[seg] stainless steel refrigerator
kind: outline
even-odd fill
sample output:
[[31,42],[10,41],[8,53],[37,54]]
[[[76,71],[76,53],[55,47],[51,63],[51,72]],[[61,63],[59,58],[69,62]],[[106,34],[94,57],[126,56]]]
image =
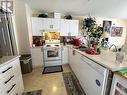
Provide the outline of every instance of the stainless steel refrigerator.
[[15,38],[13,27],[12,17],[11,14],[2,14],[1,12],[0,17],[0,57],[2,55],[3,56],[7,56],[16,55],[17,54],[17,50]]

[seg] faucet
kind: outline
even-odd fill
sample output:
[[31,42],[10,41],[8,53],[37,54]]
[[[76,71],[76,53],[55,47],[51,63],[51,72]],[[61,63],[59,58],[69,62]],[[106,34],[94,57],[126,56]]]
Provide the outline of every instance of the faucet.
[[117,48],[115,44],[113,44],[108,48],[111,49],[114,45],[115,48],[116,53],[117,52]]

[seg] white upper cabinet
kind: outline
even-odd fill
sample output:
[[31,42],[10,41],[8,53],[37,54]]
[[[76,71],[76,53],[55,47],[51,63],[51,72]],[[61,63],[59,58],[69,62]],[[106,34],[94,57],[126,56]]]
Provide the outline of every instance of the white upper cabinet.
[[60,19],[52,19],[52,26],[51,27],[56,30],[59,31],[60,31]]
[[78,36],[79,25],[79,21],[77,20],[70,20],[62,19],[60,25],[61,23],[60,28],[61,32],[61,36]]
[[44,18],[32,17],[32,28],[33,36],[42,36],[42,32],[47,30],[51,30],[60,31],[61,32],[61,36],[78,36],[78,32],[79,22],[78,20],[72,20],[60,19],[48,18]]
[[47,18],[43,20],[45,21],[44,22],[43,26],[44,30],[52,29],[58,31],[60,31],[60,19],[58,19]]
[[69,36],[69,20],[67,20],[61,19],[60,26],[61,36]]
[[32,28],[33,36],[42,36],[42,34],[43,26],[44,22],[42,18],[34,17],[32,19]]
[[70,20],[69,23],[69,31],[71,36],[78,36],[79,26],[79,21],[77,20]]

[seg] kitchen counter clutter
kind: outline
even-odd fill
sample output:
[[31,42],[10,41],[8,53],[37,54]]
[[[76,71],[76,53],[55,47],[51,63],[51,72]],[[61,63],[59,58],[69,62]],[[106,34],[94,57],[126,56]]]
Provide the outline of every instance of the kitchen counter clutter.
[[124,70],[122,69],[127,69],[127,61],[124,60],[122,64],[118,64],[114,61],[116,61],[116,53],[114,52],[104,51],[100,53],[102,54],[97,55],[93,55],[87,54],[84,52],[77,49],[73,48],[73,46],[67,46],[70,48],[76,51],[77,52],[78,52],[89,59],[93,61],[94,61],[100,65],[101,65],[109,69],[114,72],[115,71]]
[[23,82],[22,77],[21,71],[19,57],[21,56],[2,56],[4,57],[0,58],[0,93],[1,93],[0,95],[21,95],[24,90]]

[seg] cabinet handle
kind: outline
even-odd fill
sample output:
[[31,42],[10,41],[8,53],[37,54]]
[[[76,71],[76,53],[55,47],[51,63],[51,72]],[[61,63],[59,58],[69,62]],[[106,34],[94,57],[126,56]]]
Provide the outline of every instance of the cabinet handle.
[[50,28],[53,28],[53,25],[50,25]]
[[11,92],[11,90],[17,85],[15,84],[13,85],[12,86],[7,92],[7,94]]
[[8,79],[8,80],[3,83],[7,84],[12,78],[13,80],[14,75],[12,76]]
[[76,53],[74,49],[73,51],[73,55],[76,55]]
[[1,72],[4,73],[11,69],[12,67],[13,66],[9,67],[5,70],[3,71]]

